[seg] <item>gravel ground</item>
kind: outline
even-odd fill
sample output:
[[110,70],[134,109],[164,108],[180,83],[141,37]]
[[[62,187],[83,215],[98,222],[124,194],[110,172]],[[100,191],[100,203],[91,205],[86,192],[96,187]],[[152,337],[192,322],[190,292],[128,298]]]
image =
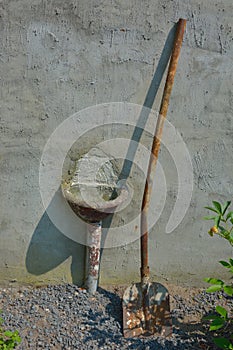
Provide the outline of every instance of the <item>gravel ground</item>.
[[27,287],[16,287],[0,288],[0,308],[3,312],[4,327],[13,330],[18,329],[23,342],[17,347],[18,350],[37,349],[51,350],[88,349],[119,349],[123,350],[130,349],[144,350],[177,349],[181,350],[188,349],[214,349],[207,326],[201,323],[201,316],[214,309],[215,305],[219,304],[227,306],[228,310],[233,310],[233,298],[228,298],[221,293],[207,294],[202,290],[169,288],[172,292],[171,299],[171,305],[173,321],[173,337],[166,339],[156,337],[124,339],[122,335],[122,318],[121,299],[123,288],[117,288],[110,290],[100,288],[94,296],[89,295],[85,290],[73,285],[56,285],[37,288]]

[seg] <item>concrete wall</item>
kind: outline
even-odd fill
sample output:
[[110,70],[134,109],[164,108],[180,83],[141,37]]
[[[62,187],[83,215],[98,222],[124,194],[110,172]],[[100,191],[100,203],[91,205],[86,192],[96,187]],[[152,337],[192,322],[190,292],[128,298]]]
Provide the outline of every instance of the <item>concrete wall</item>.
[[[1,112],[0,121],[1,141],[0,164],[1,187],[0,222],[0,284],[12,281],[41,284],[67,282],[82,283],[84,266],[84,247],[59,231],[46,213],[42,203],[39,188],[39,166],[42,152],[47,140],[59,124],[74,113],[87,107],[103,103],[122,101],[151,106],[157,82],[161,77],[171,45],[169,34],[180,16],[189,19],[170,105],[168,118],[181,134],[190,152],[194,171],[194,185],[191,203],[182,222],[170,236],[163,233],[175,202],[177,190],[177,179],[175,167],[164,147],[160,155],[160,162],[165,172],[167,183],[167,196],[164,210],[150,234],[150,263],[152,274],[160,280],[166,279],[176,283],[201,284],[203,277],[222,271],[217,262],[232,255],[230,247],[218,238],[212,239],[207,234],[209,223],[202,220],[204,213],[203,207],[213,200],[231,200],[233,191],[232,156],[233,152],[232,125],[233,97],[232,93],[233,35],[232,0],[212,1],[197,0],[145,1],[37,0],[4,0],[0,5],[1,54],[0,58],[1,84]],[[128,283],[139,278],[139,242],[137,238],[133,243],[116,248],[105,249],[102,254],[101,283]],[[142,178],[136,168],[130,180],[135,190],[132,212],[139,210],[143,188]],[[97,142],[101,133],[102,139],[111,138],[112,129],[103,128],[96,134],[92,133],[87,140],[79,145],[80,153],[85,152],[84,148]],[[111,224],[117,226],[127,221],[128,209]],[[161,95],[161,87],[156,96],[153,108],[157,111]],[[85,233],[85,225],[81,222],[77,229]],[[145,145],[149,145],[149,139],[145,138]],[[128,137],[132,135],[133,130],[129,130]],[[135,236],[139,234],[137,226]]]

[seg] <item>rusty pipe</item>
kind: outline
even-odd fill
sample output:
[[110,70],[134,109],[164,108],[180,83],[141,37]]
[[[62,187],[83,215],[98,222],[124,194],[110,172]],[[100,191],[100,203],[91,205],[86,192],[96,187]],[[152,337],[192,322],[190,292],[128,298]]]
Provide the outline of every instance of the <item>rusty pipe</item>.
[[166,117],[171,93],[178,62],[180,52],[182,44],[183,36],[185,31],[186,23],[186,19],[179,19],[177,26],[174,42],[173,48],[171,56],[166,80],[159,113],[152,145],[150,158],[147,175],[147,180],[145,186],[141,210],[141,279],[142,283],[147,283],[149,277],[148,254],[148,224],[147,219],[149,206],[153,183],[153,179],[156,167],[159,152],[164,121]]
[[102,228],[102,224],[101,222],[97,222],[95,223],[87,224],[87,236],[86,259],[86,287],[89,293],[93,294],[97,291],[99,275],[100,263],[101,234]]

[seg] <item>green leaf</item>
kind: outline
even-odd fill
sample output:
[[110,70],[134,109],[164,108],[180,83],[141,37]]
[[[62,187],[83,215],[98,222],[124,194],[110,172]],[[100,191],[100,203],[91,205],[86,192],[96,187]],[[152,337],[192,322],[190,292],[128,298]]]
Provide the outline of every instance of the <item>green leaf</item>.
[[18,335],[17,334],[14,338],[14,341],[18,343],[22,342],[21,341],[21,337]]
[[230,239],[233,240],[233,232],[232,230],[229,236]]
[[227,310],[225,308],[218,305],[217,307],[216,305],[216,312],[219,314],[226,320],[228,316],[227,314]]
[[215,218],[215,216],[206,216],[202,218],[205,220],[214,220]]
[[230,220],[228,219],[233,218],[233,211],[231,211],[227,214],[226,219],[226,220]]
[[215,209],[208,206],[204,206],[206,207],[204,208],[212,211],[218,214],[220,213]]
[[213,292],[220,291],[222,289],[222,285],[213,285],[208,288],[206,290],[207,293],[212,293]]
[[202,317],[202,320],[212,320],[219,319],[219,316],[215,315],[210,315]]
[[233,266],[233,259],[231,258],[230,257],[229,261],[232,266]]
[[221,287],[224,283],[222,280],[214,278],[204,278],[204,281],[208,283],[216,285],[221,285]]
[[231,266],[231,264],[225,261],[221,261],[223,260],[219,261],[219,263],[223,265],[225,267],[230,268]]
[[230,202],[232,201],[227,201],[223,206],[222,211],[223,216],[230,205],[232,203]]
[[215,320],[211,323],[209,330],[210,328],[210,331],[217,330],[223,327],[225,323],[224,319],[220,318],[219,318]]
[[14,332],[9,331],[5,331],[4,334],[6,337],[12,337],[13,333]]
[[229,346],[232,346],[231,342],[227,339],[223,337],[218,337],[220,338],[214,338],[213,340],[216,345],[221,349],[233,349]]
[[223,288],[224,291],[227,295],[232,296],[233,296],[233,287],[231,286],[224,285]]
[[222,208],[220,203],[216,201],[212,201],[213,204],[219,214],[222,214]]

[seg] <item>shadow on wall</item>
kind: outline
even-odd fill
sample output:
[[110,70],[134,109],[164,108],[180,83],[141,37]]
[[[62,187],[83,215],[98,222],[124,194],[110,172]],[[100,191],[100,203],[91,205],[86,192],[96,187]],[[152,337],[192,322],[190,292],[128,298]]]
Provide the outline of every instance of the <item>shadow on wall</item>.
[[[28,272],[34,275],[41,275],[55,268],[71,256],[72,257],[71,270],[72,280],[74,284],[83,285],[84,279],[85,246],[82,245],[70,239],[61,233],[52,222],[46,212],[43,215],[34,232],[30,243],[28,249],[26,257],[26,267]],[[143,131],[143,125],[145,125],[152,107],[169,60],[171,53],[175,32],[176,26],[175,24],[170,31],[167,38],[159,61],[144,102],[143,107],[148,107],[142,109],[138,122],[139,127],[135,127],[132,137],[132,141],[127,152],[127,156],[122,168],[120,176],[120,179],[125,179],[129,176],[133,160],[136,153],[135,143],[140,141]],[[111,216],[105,220],[104,227],[108,228],[111,226],[112,216]],[[78,230],[84,230],[84,225],[76,228]],[[102,236],[103,243],[106,237]],[[53,206],[53,201],[51,201],[50,206]]]
[[136,126],[134,130],[124,163],[121,172],[120,177],[119,175],[120,180],[127,179],[130,173],[132,165],[132,162],[135,156],[137,149],[137,143],[139,143],[141,138],[147,121],[155,100],[158,91],[170,58],[172,51],[173,44],[174,40],[177,23],[171,29],[167,37],[157,66],[149,87],[144,101],[142,110],[139,116],[137,124],[141,127]]
[[83,285],[84,277],[85,246],[82,245],[70,239],[60,232],[52,222],[46,212],[45,212],[39,222],[33,234],[26,256],[26,267],[28,272],[36,276],[44,274],[58,266],[71,256],[72,257],[71,270],[72,282],[79,286]]
[[[171,56],[176,30],[177,24],[174,24],[169,32],[165,43],[157,66],[152,79],[146,95],[144,103],[135,128],[132,135],[130,144],[119,176],[119,180],[123,180],[126,182],[130,174],[133,163],[133,161],[137,151],[137,145],[140,141],[147,121],[152,108],[160,86],[163,76],[168,65],[169,60]],[[106,229],[102,237],[102,242],[105,242],[107,234],[112,222],[113,216],[112,214],[104,220],[104,226]],[[101,258],[102,256],[103,250],[101,250]]]

